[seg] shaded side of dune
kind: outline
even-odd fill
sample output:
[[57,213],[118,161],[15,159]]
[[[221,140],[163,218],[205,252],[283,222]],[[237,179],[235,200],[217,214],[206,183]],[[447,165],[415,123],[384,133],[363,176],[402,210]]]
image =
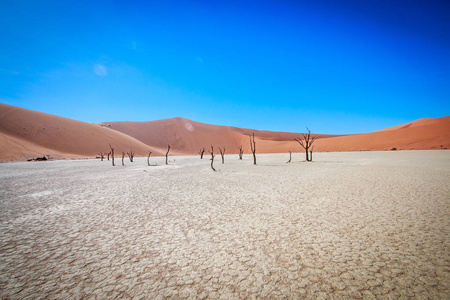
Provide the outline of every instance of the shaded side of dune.
[[0,160],[6,161],[13,160],[23,160],[39,156],[50,155],[56,158],[69,158],[92,157],[99,155],[99,152],[109,152],[109,144],[113,145],[116,153],[127,152],[132,150],[138,155],[147,155],[148,151],[152,151],[157,155],[161,155],[163,151],[147,145],[126,134],[100,126],[44,113],[16,107],[4,104],[0,104]]

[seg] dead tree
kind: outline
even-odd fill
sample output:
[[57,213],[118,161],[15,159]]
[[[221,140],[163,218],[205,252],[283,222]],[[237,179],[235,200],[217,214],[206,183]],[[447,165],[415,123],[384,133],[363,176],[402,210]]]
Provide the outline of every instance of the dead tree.
[[169,144],[168,147],[166,154],[166,159],[165,164],[168,165],[168,156],[170,149],[171,146]]
[[200,158],[203,159],[204,151],[205,153],[205,148],[201,148],[203,149],[199,149],[201,150],[197,153],[200,154]]
[[290,156],[289,161],[286,162],[289,163],[292,161],[292,153],[289,149],[289,152]]
[[124,160],[125,154],[126,153],[122,152],[122,166],[124,166]]
[[147,163],[149,167],[150,165],[149,160],[152,153],[153,152],[149,151],[148,158],[147,159]]
[[111,145],[110,143],[109,145],[111,150],[110,154],[111,153],[112,162],[112,166],[115,166],[114,161],[114,149]]
[[[303,133],[302,132],[303,138],[295,138],[294,140],[298,142],[305,150],[306,156],[306,161],[310,162],[311,160],[312,162],[312,145],[314,142],[319,136],[311,136],[310,130],[306,127],[306,128],[308,131],[308,133],[307,134]],[[308,155],[311,154],[311,157]]]
[[100,154],[101,161],[105,160],[104,159],[104,155],[106,154],[102,152],[98,153]]
[[252,151],[254,161],[254,165],[256,165],[256,146],[254,134],[253,132],[253,141],[251,136],[249,136],[250,140],[251,151]]
[[211,167],[213,171],[216,171],[214,167],[213,166],[214,159],[215,155],[214,154],[213,147],[211,144],[211,151],[208,152],[211,154],[211,160],[210,158],[211,162]]
[[127,152],[127,154],[130,160],[130,162],[134,162],[133,161],[135,154],[131,149],[130,153]]
[[224,164],[224,156],[226,149],[224,146],[223,151],[219,146],[219,151],[221,155],[222,160],[222,164]]
[[107,155],[107,159],[109,162],[110,158],[111,152],[108,152]]
[[243,149],[242,144],[239,148],[239,159],[242,160],[243,154]]

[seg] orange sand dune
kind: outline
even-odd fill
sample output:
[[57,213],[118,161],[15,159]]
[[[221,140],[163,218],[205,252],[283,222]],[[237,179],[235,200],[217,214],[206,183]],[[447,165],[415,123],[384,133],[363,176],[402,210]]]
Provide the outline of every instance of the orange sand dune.
[[69,158],[92,157],[97,156],[100,151],[105,152],[109,151],[109,143],[113,145],[117,156],[121,155],[121,151],[128,152],[132,150],[138,155],[146,155],[151,149],[157,156],[163,153],[157,149],[152,148],[141,142],[125,134],[106,128],[100,126],[44,113],[16,107],[4,104],[0,104],[0,161],[19,160],[23,160],[39,156],[48,155],[58,158]]
[[[217,152],[219,147],[226,148],[226,153],[238,153],[241,145],[246,153],[250,153],[250,147],[249,136],[254,133],[257,144],[257,152],[262,153],[267,153],[286,152],[290,149],[295,149],[295,146],[287,146],[302,134],[296,133],[263,131],[224,126],[205,124],[182,118],[176,117],[162,120],[143,122],[104,122],[99,125],[116,130],[131,136],[149,145],[163,148],[170,144],[172,148],[180,153],[189,154],[195,154],[203,147],[209,150],[212,144]],[[337,137],[332,135],[321,135],[324,138]]]
[[[181,118],[172,118],[163,120],[144,122],[115,122],[101,123],[101,125],[127,134],[149,145],[163,147],[169,144],[180,153],[195,154],[202,147],[209,149],[210,145],[214,145],[215,149],[219,147],[225,147],[228,153],[237,153],[239,145],[243,145],[245,153],[250,153],[249,135],[255,133],[257,153],[281,153],[290,151],[297,152],[304,151],[293,138],[301,137],[301,133],[293,133],[262,131],[225,126],[209,125]],[[445,148],[450,147],[450,116],[434,119],[423,119],[384,130],[365,134],[335,136],[322,134],[315,144],[314,151],[351,151],[403,149],[440,149],[442,144]]]
[[[46,155],[50,155],[56,158],[96,157],[100,151],[108,152],[110,142],[115,148],[117,156],[132,149],[138,156],[146,156],[149,151],[153,151],[153,155],[164,155],[167,145],[171,145],[170,155],[195,154],[203,147],[209,150],[212,144],[217,154],[219,147],[226,147],[226,154],[238,153],[238,147],[242,145],[245,153],[250,153],[249,135],[255,134],[257,153],[268,153],[303,152],[302,148],[294,141],[294,137],[301,137],[301,133],[273,132],[205,124],[181,118],[175,118],[145,122],[107,122],[99,124],[91,124],[0,103],[0,161],[21,160]],[[314,151],[351,151],[403,149],[433,149],[450,148],[450,116],[433,119],[422,119],[383,130],[365,134],[337,136],[322,134],[315,144]]]
[[438,123],[444,124],[449,122],[450,121],[450,117],[442,117],[438,118],[424,118],[420,119],[404,124],[403,124],[388,128],[377,131],[377,132],[388,131],[399,129],[403,129],[411,127],[417,127],[426,125],[430,125]]
[[419,150],[433,149],[450,148],[450,117],[443,117],[434,119],[421,119],[405,124],[383,130],[365,134],[343,136],[324,140],[317,140],[317,151],[348,151],[371,150],[389,150],[393,148],[400,149],[421,149]]

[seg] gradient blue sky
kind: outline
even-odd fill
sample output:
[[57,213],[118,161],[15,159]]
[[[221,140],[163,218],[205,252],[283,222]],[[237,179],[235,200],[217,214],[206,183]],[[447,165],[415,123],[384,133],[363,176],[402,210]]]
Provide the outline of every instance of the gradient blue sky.
[[368,132],[426,117],[450,116],[450,1],[381,0],[261,1],[44,1],[2,0],[0,4],[0,102],[88,122],[117,121],[146,121],[179,116],[206,123],[276,131],[303,132],[306,125],[316,133],[340,134]]

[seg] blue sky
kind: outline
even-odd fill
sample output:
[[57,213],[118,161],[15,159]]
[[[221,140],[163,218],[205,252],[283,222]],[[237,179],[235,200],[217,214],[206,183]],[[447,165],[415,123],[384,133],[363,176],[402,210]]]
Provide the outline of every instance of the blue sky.
[[312,132],[334,134],[360,133],[373,131],[421,118],[450,116],[450,1],[381,0],[349,1],[345,0],[297,1],[44,1],[1,0],[0,5],[0,102],[88,122],[117,121],[146,121],[180,116],[200,122],[265,130],[299,132],[308,126]]

